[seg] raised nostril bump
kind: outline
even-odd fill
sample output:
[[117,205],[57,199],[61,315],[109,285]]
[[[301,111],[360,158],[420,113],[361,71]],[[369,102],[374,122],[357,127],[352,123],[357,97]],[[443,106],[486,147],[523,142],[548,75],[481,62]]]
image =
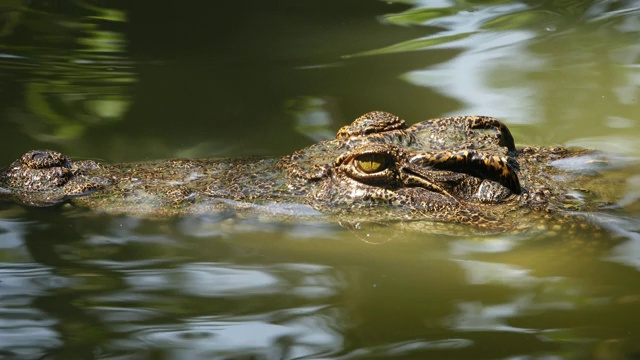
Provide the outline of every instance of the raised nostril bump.
[[31,160],[34,161],[39,162],[46,161],[47,154],[46,154],[42,152],[36,152],[32,154],[31,155]]
[[67,163],[67,158],[62,154],[58,152],[49,150],[32,150],[22,155],[20,162],[25,166],[29,167],[33,169],[40,169],[52,167],[65,167]]

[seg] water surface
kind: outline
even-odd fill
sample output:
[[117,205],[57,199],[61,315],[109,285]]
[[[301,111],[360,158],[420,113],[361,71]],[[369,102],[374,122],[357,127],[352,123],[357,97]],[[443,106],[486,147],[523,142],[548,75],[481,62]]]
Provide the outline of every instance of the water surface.
[[510,126],[518,145],[557,145],[591,147],[606,151],[619,164],[627,186],[609,189],[619,199],[601,212],[587,215],[589,226],[568,231],[486,234],[465,226],[453,232],[422,224],[342,224],[336,221],[312,220],[280,222],[256,218],[240,220],[207,216],[159,221],[112,216],[66,207],[38,209],[0,203],[0,354],[9,358],[93,358],[232,359],[329,358],[352,359],[391,358],[472,359],[632,359],[640,355],[640,205],[640,177],[635,164],[640,150],[638,91],[640,84],[640,4],[635,1],[356,1],[132,2],[108,1],[34,2],[14,0],[0,4],[0,117],[4,136],[0,146],[0,163],[7,164],[31,148],[52,148],[75,157],[114,162],[180,157],[279,156],[333,136],[338,128],[371,109],[394,112],[411,123],[452,114],[482,114],[501,118]]

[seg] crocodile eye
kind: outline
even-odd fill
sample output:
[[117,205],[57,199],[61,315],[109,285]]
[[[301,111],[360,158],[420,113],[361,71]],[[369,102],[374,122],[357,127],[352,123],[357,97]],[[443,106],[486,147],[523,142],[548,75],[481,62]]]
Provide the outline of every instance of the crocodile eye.
[[354,159],[355,164],[358,169],[363,172],[369,174],[380,172],[386,169],[389,164],[389,160],[386,156],[379,154],[373,153],[368,154],[364,154],[359,156]]

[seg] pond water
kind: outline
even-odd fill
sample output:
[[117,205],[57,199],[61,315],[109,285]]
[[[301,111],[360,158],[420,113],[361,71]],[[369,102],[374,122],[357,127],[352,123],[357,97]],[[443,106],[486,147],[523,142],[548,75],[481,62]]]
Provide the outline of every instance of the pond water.
[[8,164],[29,149],[52,148],[74,157],[116,162],[184,157],[279,156],[334,136],[336,130],[371,109],[393,112],[411,123],[452,114],[480,114],[498,117],[508,124],[518,144],[592,147],[606,152],[625,166],[615,205],[588,216],[594,226],[568,232],[484,233],[466,227],[454,232],[417,224],[381,224],[360,228],[329,221],[265,221],[259,217],[237,221],[206,217],[149,220],[64,208],[31,208],[1,202],[0,206],[0,358],[192,359],[395,358],[452,359],[640,359],[640,171],[636,165],[640,148],[640,1],[555,1],[339,0],[214,2],[38,1],[0,1],[0,120],[4,134],[0,147],[0,164]]

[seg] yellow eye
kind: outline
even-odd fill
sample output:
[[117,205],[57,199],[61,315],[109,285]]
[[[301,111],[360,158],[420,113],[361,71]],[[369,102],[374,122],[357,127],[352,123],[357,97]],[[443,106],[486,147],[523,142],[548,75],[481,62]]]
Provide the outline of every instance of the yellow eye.
[[386,169],[389,165],[389,161],[387,157],[380,154],[373,153],[369,154],[364,154],[359,156],[354,160],[357,168],[361,171],[365,173],[370,174],[380,172]]

